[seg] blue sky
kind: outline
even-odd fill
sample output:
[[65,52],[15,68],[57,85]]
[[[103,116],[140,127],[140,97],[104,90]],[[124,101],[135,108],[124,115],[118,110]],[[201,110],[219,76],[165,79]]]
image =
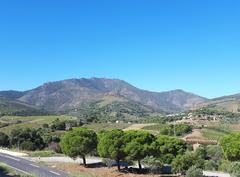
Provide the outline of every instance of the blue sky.
[[0,6],[0,90],[14,89],[19,90],[25,90],[33,88],[45,82],[71,78],[90,77],[102,77],[123,79],[140,88],[155,91],[163,91],[175,89],[183,89],[209,98],[236,93],[240,93],[240,66],[240,2],[236,0],[132,0],[45,0],[38,1],[25,0],[1,0]]

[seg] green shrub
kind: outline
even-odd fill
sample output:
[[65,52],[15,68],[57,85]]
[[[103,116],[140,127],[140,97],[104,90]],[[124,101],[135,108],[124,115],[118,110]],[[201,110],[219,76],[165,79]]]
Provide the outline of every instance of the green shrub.
[[186,173],[186,177],[203,177],[203,173],[201,169],[197,168],[196,166],[192,166]]
[[33,142],[29,141],[24,141],[26,142],[22,142],[20,145],[20,149],[30,151],[34,151],[38,148],[36,146]]
[[240,177],[240,162],[232,162],[229,167],[228,171],[231,175],[231,177]]
[[4,133],[0,132],[0,146],[5,147],[9,147],[10,145],[10,140],[8,136]]
[[212,160],[206,160],[204,163],[204,169],[210,171],[217,171],[218,169],[218,163]]

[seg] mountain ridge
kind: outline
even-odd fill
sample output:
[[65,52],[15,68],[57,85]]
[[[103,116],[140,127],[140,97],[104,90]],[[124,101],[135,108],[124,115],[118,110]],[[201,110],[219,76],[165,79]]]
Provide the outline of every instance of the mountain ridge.
[[38,107],[49,111],[53,111],[57,112],[62,111],[68,109],[81,107],[82,103],[89,103],[98,101],[103,99],[105,95],[113,95],[116,97],[123,97],[129,101],[138,103],[151,108],[156,111],[161,110],[166,110],[166,112],[177,112],[186,110],[199,104],[207,101],[207,99],[199,96],[192,93],[186,92],[180,89],[172,90],[173,91],[156,92],[140,89],[130,84],[123,80],[118,79],[98,78],[94,77],[89,79],[85,78],[76,79],[76,78],[44,83],[44,84],[36,88],[26,91],[22,92],[14,91],[6,91],[0,92],[0,95]]

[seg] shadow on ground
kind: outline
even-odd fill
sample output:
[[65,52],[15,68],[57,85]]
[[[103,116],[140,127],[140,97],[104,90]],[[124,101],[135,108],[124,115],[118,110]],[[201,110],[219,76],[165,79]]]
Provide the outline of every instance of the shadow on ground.
[[14,177],[9,175],[4,171],[3,172],[0,168],[0,177]]

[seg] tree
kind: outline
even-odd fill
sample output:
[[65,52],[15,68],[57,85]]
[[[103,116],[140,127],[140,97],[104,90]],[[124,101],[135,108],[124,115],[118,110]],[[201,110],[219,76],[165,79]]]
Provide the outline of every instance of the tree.
[[204,160],[195,155],[196,154],[191,153],[187,153],[183,155],[179,155],[173,160],[172,165],[172,167],[174,172],[179,173],[185,174],[188,169],[193,166],[196,166],[198,168],[202,168],[204,165]]
[[10,139],[9,138],[5,133],[1,132],[0,133],[0,146],[5,147],[9,147],[10,145]]
[[186,173],[186,177],[203,177],[203,171],[195,166],[192,166]]
[[240,160],[240,133],[232,133],[232,134],[224,136],[220,141],[220,144],[223,150],[224,154],[224,155],[228,160],[232,161],[236,161]]
[[205,160],[207,158],[207,154],[206,147],[202,146],[200,146],[200,147],[196,149],[195,154],[196,156],[200,158]]
[[[10,133],[11,145],[12,145],[16,147],[21,148],[24,150],[29,150],[28,148],[26,149],[24,148],[28,146],[25,146],[26,143],[24,142],[28,142],[28,144],[30,144],[29,142],[31,142],[33,146],[32,145],[30,149],[33,150],[39,149],[40,150],[44,148],[45,146],[45,144],[43,138],[42,138],[40,130],[33,129],[27,128],[25,129],[16,129],[12,130],[11,135]],[[21,145],[23,142],[24,144],[21,147]]]
[[64,154],[68,155],[69,157],[74,158],[80,157],[83,159],[83,163],[85,167],[86,165],[86,155],[92,152],[96,149],[97,145],[97,136],[95,132],[86,128],[76,128],[64,134],[63,138],[61,139],[60,146]]
[[[182,154],[186,151],[187,147],[187,144],[183,141],[177,138],[164,135],[162,135],[157,138],[155,142],[153,142],[152,146],[155,156],[162,157],[160,156],[165,156],[166,154],[171,154],[175,157],[180,154]],[[171,155],[167,155],[169,156]],[[163,159],[165,159],[164,157]],[[164,163],[166,163],[165,161]],[[168,162],[169,164],[169,161]]]
[[108,158],[116,160],[119,172],[120,170],[120,160],[124,159],[126,156],[126,154],[124,150],[125,148],[124,132],[123,131],[118,129],[113,129],[115,130],[110,130],[101,132],[98,139],[99,141],[97,149],[100,156],[104,158]]
[[138,161],[139,169],[142,169],[141,162],[141,160],[145,158],[147,156],[151,155],[151,145],[155,139],[154,135],[144,131],[137,131],[131,130],[133,131],[128,131],[125,133],[125,137],[126,145],[125,149],[124,149],[127,155],[130,160],[134,160]]
[[51,129],[54,130],[65,130],[66,129],[66,125],[65,121],[60,121],[58,117],[56,120],[54,120],[51,126]]

